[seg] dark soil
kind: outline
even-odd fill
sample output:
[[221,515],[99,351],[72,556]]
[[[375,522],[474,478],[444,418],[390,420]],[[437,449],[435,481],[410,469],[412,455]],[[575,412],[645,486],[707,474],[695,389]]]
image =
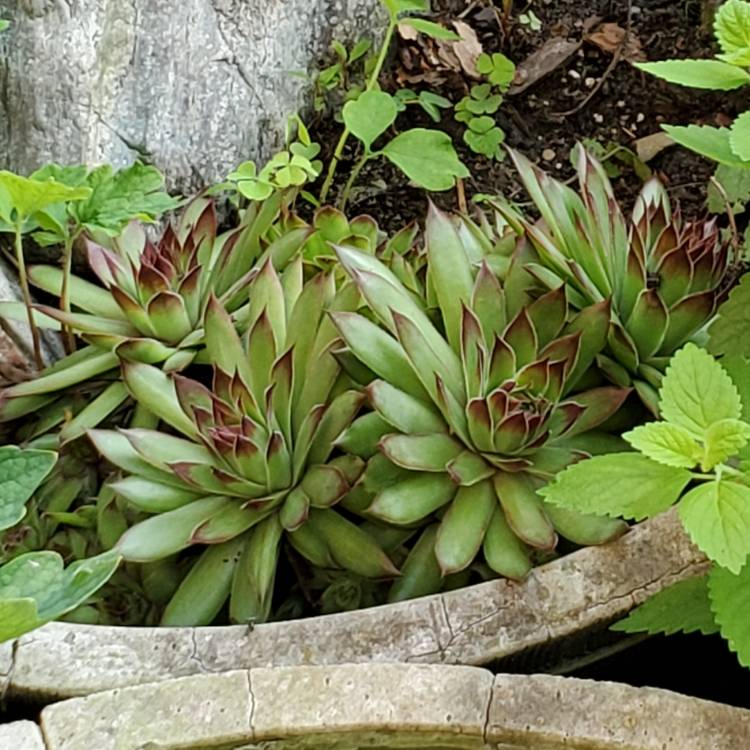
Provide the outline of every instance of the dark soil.
[[[503,23],[500,0],[433,0],[434,18],[447,24],[459,17],[476,31],[485,52],[501,51],[519,64],[555,36],[581,43],[581,47],[571,58],[522,93],[507,96],[497,118],[506,133],[508,145],[522,152],[564,181],[574,176],[569,153],[578,140],[594,139],[607,148],[611,143],[627,146],[644,136],[660,132],[660,124],[726,124],[743,104],[740,98],[666,84],[637,70],[623,57],[613,66],[613,55],[585,39],[587,33],[601,23],[616,23],[638,42],[648,60],[711,56],[712,35],[703,4],[711,0],[564,0],[537,0],[530,6],[543,24],[536,33],[516,20],[526,6],[518,2],[508,22]],[[425,194],[409,186],[405,177],[387,164],[375,162],[363,172],[349,211],[373,214],[384,229],[393,229],[425,214]],[[441,128],[451,133],[473,177],[465,186],[468,198],[474,193],[498,193],[524,200],[509,158],[500,163],[474,154],[462,143],[460,127],[449,113],[437,126],[416,107],[410,107],[397,123],[400,130],[416,126]],[[674,146],[663,151],[648,164],[667,183],[669,190],[688,216],[704,211],[706,185],[715,165],[692,153]],[[454,73],[443,84],[423,86],[457,102],[475,81]],[[642,181],[628,168],[615,181],[615,188],[626,205],[631,202]],[[402,51],[396,48],[381,81],[384,88],[393,91]],[[334,143],[340,127],[330,121],[315,133],[322,143]],[[442,207],[455,209],[458,205],[455,191],[432,196]],[[597,92],[581,107],[583,101],[595,88]],[[345,176],[348,167],[345,162],[340,169]]]

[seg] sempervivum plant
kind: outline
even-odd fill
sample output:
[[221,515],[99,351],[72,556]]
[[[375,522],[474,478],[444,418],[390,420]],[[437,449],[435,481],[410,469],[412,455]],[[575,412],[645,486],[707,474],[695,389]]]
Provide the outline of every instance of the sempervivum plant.
[[611,300],[612,319],[606,353],[598,357],[598,364],[612,381],[626,386],[632,381],[646,404],[655,411],[658,401],[656,391],[669,358],[692,336],[699,332],[711,319],[735,275],[728,242],[723,241],[715,220],[684,221],[678,210],[673,210],[663,185],[655,178],[647,182],[636,202],[631,220],[627,222],[614,196],[609,179],[599,163],[579,147],[578,168],[581,195],[538,169],[519,153],[512,154],[522,180],[542,219],[535,223],[502,206],[497,206],[519,232],[524,232],[532,245],[522,250],[518,258],[529,273],[547,290],[567,284],[571,303],[580,308],[604,300]]
[[[300,248],[310,231],[302,226],[281,234],[271,228],[278,217],[279,205],[276,199],[251,207],[239,227],[219,235],[213,202],[201,196],[193,200],[175,223],[169,225],[158,242],[152,244],[141,225],[133,224],[107,248],[89,241],[88,261],[101,286],[74,276],[69,281],[74,311],[67,312],[48,307],[38,307],[47,320],[60,321],[89,345],[53,365],[34,380],[4,390],[0,407],[0,420],[4,421],[37,411],[74,386],[97,382],[100,395],[64,430],[63,439],[71,439],[98,424],[129,398],[118,372],[120,361],[157,364],[166,371],[180,371],[190,364],[205,351],[203,321],[209,297],[213,295],[239,319],[248,311],[246,286],[256,273],[259,257],[268,256],[281,266]],[[36,266],[28,269],[32,282],[45,291],[60,295],[64,281],[63,271],[53,266]]]
[[303,285],[302,260],[299,256],[280,276],[268,261],[251,284],[247,332],[241,339],[232,320],[215,298],[211,299],[205,321],[207,352],[214,371],[212,388],[143,363],[124,364],[125,382],[137,400],[183,436],[142,429],[89,432],[100,452],[127,475],[111,487],[150,517],[127,530],[115,548],[126,560],[152,562],[169,557],[193,545],[206,545],[165,610],[164,624],[211,623],[229,596],[232,621],[264,620],[269,614],[282,535],[313,566],[348,569],[363,577],[380,578],[399,573],[373,539],[334,507],[349,491],[364,470],[364,462],[356,456],[336,454],[334,443],[357,415],[363,396],[350,386],[332,352],[339,336],[325,310],[353,310],[359,294],[351,283],[336,292],[333,275],[321,273]]
[[606,341],[610,312],[605,301],[570,316],[564,286],[546,295],[528,307],[515,310],[501,284],[484,261],[473,265],[450,218],[432,209],[427,226],[428,277],[438,302],[439,325],[432,323],[423,303],[378,260],[352,249],[339,248],[339,256],[378,321],[347,311],[332,314],[348,348],[375,375],[366,388],[374,412],[357,420],[340,442],[364,455],[373,454],[366,478],[377,492],[366,513],[395,525],[419,525],[438,515],[439,527],[413,548],[421,562],[404,564],[416,586],[399,581],[398,590],[425,593],[429,579],[439,586],[439,577],[470,567],[482,547],[486,563],[499,574],[521,578],[531,566],[530,547],[548,551],[556,548],[557,533],[583,544],[603,542],[622,532],[623,525],[599,518],[557,513],[535,491],[558,471],[581,456],[571,439],[603,422],[620,407],[629,390],[609,386],[570,395]]

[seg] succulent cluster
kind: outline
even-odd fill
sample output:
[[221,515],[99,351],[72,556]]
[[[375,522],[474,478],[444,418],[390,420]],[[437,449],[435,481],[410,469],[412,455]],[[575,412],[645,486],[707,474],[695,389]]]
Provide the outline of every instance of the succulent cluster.
[[[475,577],[524,577],[533,565],[555,555],[559,536],[577,545],[601,544],[624,532],[624,522],[549,503],[542,489],[564,469],[621,443],[606,428],[635,387],[647,403],[671,354],[708,321],[732,278],[730,254],[712,222],[683,223],[656,182],[647,184],[628,225],[598,164],[581,154],[582,198],[513,155],[543,219],[534,224],[497,200],[491,213],[470,219],[430,209],[423,240],[414,224],[387,239],[372,218],[323,207],[308,222],[293,213],[283,190],[247,205],[236,228],[220,233],[213,202],[203,195],[193,200],[155,243],[135,223],[107,244],[88,243],[88,261],[96,281],[70,277],[71,311],[37,307],[37,321],[72,331],[86,344],[30,381],[6,389],[0,396],[0,421],[25,418],[15,434],[30,447],[61,450],[57,466],[29,504],[24,522],[4,534],[2,553],[8,559],[37,546],[52,547],[72,560],[91,555],[90,580],[108,583],[105,613],[87,605],[74,616],[87,621],[117,621],[122,607],[149,623],[184,625],[265,620],[311,608],[326,611],[432,593]],[[60,296],[65,275],[52,265],[29,268],[32,284]]]
[[554,289],[565,283],[571,303],[578,308],[608,299],[612,315],[606,350],[596,359],[600,368],[614,384],[633,384],[647,405],[656,412],[658,401],[657,390],[670,356],[710,321],[735,277],[729,241],[723,239],[714,218],[684,222],[678,210],[672,210],[667,192],[656,177],[647,182],[638,198],[630,221],[625,220],[603,167],[581,147],[578,152],[578,172],[581,195],[538,169],[519,153],[512,154],[521,179],[542,218],[535,223],[498,201],[495,208],[529,241],[517,256],[520,265],[542,289]]

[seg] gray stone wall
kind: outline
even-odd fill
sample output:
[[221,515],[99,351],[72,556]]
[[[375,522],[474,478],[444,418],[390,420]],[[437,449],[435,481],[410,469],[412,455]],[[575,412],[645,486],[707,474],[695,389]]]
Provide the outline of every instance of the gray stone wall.
[[294,73],[308,72],[333,38],[350,39],[381,29],[383,17],[378,0],[0,0],[0,17],[9,19],[13,26],[0,37],[0,167],[26,173],[47,161],[126,164],[143,155],[166,173],[171,188],[187,192],[225,177],[228,171],[247,158],[265,158],[280,144],[287,116],[302,106],[309,83]]

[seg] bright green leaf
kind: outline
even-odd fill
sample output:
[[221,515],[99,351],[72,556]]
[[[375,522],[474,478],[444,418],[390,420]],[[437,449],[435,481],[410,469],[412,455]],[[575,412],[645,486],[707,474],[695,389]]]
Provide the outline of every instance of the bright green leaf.
[[721,185],[726,196],[722,195],[713,182],[708,185],[708,208],[711,213],[720,214],[728,211],[727,201],[735,213],[740,213],[744,211],[747,203],[750,202],[750,169],[739,167],[731,167],[720,163],[713,178]]
[[25,516],[25,504],[55,465],[57,458],[55,452],[32,449],[22,449],[12,446],[1,446],[0,451],[0,531],[12,527]]
[[462,38],[453,31],[441,25],[424,19],[416,18],[408,18],[401,21],[400,26],[408,26],[432,38],[445,40],[458,41]]
[[714,29],[717,40],[724,54],[719,56],[726,62],[745,67],[750,66],[750,4],[745,0],[727,0],[718,10],[715,17]]
[[343,113],[344,121],[347,127],[364,145],[365,149],[369,152],[374,141],[392,125],[398,115],[398,105],[392,96],[382,91],[366,91],[354,101],[350,101],[344,106]]
[[750,613],[750,565],[746,565],[737,575],[716,565],[710,573],[708,586],[711,604],[715,619],[722,635],[728,642],[730,649],[737,654],[739,662],[744,666],[750,668]]
[[75,562],[65,569],[62,558],[56,552],[42,551],[21,555],[0,568],[0,643],[60,617],[78,607],[106,583],[118,567],[120,560],[119,554],[107,552],[96,557]]
[[0,171],[0,218],[12,224],[16,219],[24,220],[53,204],[62,202],[83,200],[90,196],[91,190],[85,187],[70,187],[52,180],[41,181],[20,176],[7,171]]
[[622,436],[634,448],[653,460],[669,466],[691,469],[699,463],[703,454],[702,448],[686,429],[678,425],[661,422],[653,422],[637,427]]
[[743,421],[750,423],[750,360],[740,355],[730,355],[722,358],[721,362],[722,366],[732,379],[739,392],[743,406],[742,417]]
[[396,18],[399,14],[409,12],[427,12],[429,9],[429,0],[380,0],[389,12],[392,18]]
[[663,465],[637,453],[620,453],[594,457],[574,464],[558,475],[554,481],[538,491],[548,502],[584,513],[592,513],[638,520],[654,516],[670,507],[678,498],[691,480],[691,473],[685,469]]
[[746,168],[750,168],[750,162],[743,161],[733,152],[730,142],[730,129],[696,125],[682,126],[663,125],[663,130],[678,144],[701,155],[725,165]]
[[455,184],[456,178],[465,178],[470,176],[469,171],[459,159],[449,135],[440,131],[416,128],[397,135],[383,150],[384,155],[405,173],[407,177],[425,189],[433,191],[441,191],[451,189]]
[[614,624],[610,630],[627,633],[645,632],[652,635],[699,632],[704,635],[709,635],[718,631],[709,599],[708,580],[706,576],[692,578],[676,583],[653,596],[635,610],[626,618]]
[[750,83],[750,74],[741,68],[719,60],[670,60],[647,63],[635,63],[637,68],[672,83],[696,88],[727,91],[735,89]]
[[681,426],[698,439],[702,439],[707,428],[712,424],[724,419],[739,419],[743,413],[739,395],[730,377],[709,353],[690,342],[673,357],[667,369],[660,392],[660,407],[663,418],[667,421]]
[[710,352],[716,355],[736,355],[750,357],[750,274],[745,274],[742,278],[739,285],[733,289],[728,299],[719,309],[717,317],[709,328],[709,341],[708,348]]
[[710,559],[736,573],[740,571],[750,553],[750,487],[730,481],[718,480],[702,484],[690,491],[679,504],[679,513],[686,530],[693,541]]
[[732,456],[736,456],[747,444],[750,439],[750,424],[737,419],[725,419],[712,424],[706,431],[704,442],[704,454],[701,460],[701,471],[709,471]]
[[479,73],[486,76],[491,83],[502,89],[508,88],[514,79],[516,68],[515,64],[507,57],[501,53],[495,53],[491,55],[484,53],[477,58],[476,66]]
[[750,110],[736,117],[730,129],[730,144],[733,152],[744,161],[750,160]]

